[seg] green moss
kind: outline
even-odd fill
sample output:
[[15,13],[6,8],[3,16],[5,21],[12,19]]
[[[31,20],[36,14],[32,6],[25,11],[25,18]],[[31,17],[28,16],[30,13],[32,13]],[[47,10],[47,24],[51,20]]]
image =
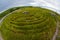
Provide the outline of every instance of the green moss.
[[[17,10],[13,12],[13,10],[10,15],[9,15],[2,21],[1,28],[1,32],[4,40],[51,40],[55,32],[56,28],[56,20],[55,16],[50,13],[56,14],[56,13],[50,10],[38,7],[25,7],[21,9],[19,9]],[[11,10],[12,10],[12,9],[11,8]],[[10,13],[10,12],[9,11],[9,13]]]

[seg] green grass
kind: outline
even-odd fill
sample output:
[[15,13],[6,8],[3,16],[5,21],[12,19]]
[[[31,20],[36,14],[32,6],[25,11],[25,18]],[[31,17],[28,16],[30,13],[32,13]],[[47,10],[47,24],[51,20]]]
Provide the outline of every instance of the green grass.
[[[56,28],[56,16],[55,18],[54,14],[59,15],[57,13],[47,9],[38,7],[26,7],[19,9],[18,7],[17,11],[15,11],[13,12],[11,8],[12,13],[11,11],[12,14],[8,15],[2,22],[1,27],[1,32],[4,40],[51,40],[55,32]],[[6,12],[8,13],[5,14],[5,11],[3,14],[5,15],[9,13],[11,13],[9,11],[11,10],[7,11]],[[52,12],[53,14],[54,15],[51,14]]]
[[[16,10],[27,7],[26,5],[21,7],[16,7],[10,8],[5,11],[1,13],[0,14],[0,19],[1,19],[6,15]],[[28,7],[32,7],[33,6],[28,6]]]

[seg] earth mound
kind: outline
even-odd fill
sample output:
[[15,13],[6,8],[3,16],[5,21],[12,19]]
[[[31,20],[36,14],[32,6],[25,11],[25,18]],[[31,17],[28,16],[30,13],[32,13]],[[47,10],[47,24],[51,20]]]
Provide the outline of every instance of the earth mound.
[[56,13],[50,10],[44,8],[36,7],[26,7],[19,9],[15,10],[10,13],[8,14],[10,15],[6,15],[1,24],[1,33],[3,37],[4,40],[51,40],[55,32],[56,28],[56,16],[55,18],[56,14]]

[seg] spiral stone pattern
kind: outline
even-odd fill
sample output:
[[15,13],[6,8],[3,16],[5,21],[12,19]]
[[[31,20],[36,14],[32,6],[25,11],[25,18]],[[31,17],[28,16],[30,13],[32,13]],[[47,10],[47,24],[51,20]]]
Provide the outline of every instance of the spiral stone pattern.
[[38,7],[27,7],[25,8],[19,9],[13,12],[11,12],[11,14],[4,18],[3,22],[2,20],[1,28],[1,32],[4,40],[51,40],[53,36],[54,32],[55,34],[56,25],[56,21],[54,17],[54,16],[51,15],[50,12],[55,13],[53,11],[46,9]]

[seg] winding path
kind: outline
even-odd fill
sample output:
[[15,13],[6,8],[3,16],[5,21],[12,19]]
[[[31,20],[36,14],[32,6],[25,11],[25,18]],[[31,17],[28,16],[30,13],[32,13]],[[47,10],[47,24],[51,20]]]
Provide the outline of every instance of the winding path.
[[[2,23],[2,22],[5,18],[6,17],[16,11],[21,10],[19,9],[17,10],[16,10],[10,13],[3,17],[0,21],[0,26]],[[0,40],[4,40],[3,39],[0,31]]]
[[53,36],[52,40],[56,40],[57,34],[58,36],[59,26],[59,21],[57,21],[57,24],[55,34]]

